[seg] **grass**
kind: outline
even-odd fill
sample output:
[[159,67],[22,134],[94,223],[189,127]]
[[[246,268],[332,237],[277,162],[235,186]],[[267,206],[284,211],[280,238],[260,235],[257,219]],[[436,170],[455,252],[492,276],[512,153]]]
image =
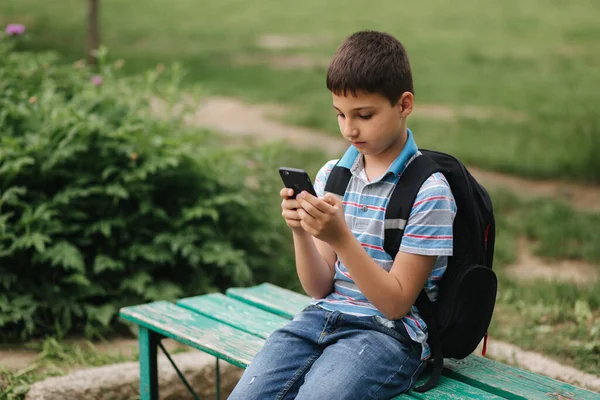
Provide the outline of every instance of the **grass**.
[[[417,104],[435,104],[458,109],[467,106],[478,106],[490,115],[484,118],[464,116],[449,120],[415,116],[410,122],[421,146],[452,152],[467,162],[491,169],[535,177],[566,177],[586,181],[600,182],[600,119],[594,107],[600,100],[599,40],[600,36],[596,15],[600,14],[600,3],[590,0],[578,0],[567,3],[537,0],[526,2],[514,0],[485,4],[471,0],[451,4],[442,0],[402,4],[389,0],[376,0],[366,4],[358,0],[332,1],[308,0],[290,7],[288,3],[269,0],[254,2],[227,0],[215,2],[144,0],[143,4],[121,0],[102,0],[101,5],[102,42],[109,47],[114,58],[125,58],[128,71],[138,71],[158,63],[181,61],[187,69],[190,89],[199,83],[204,93],[236,96],[252,101],[284,103],[291,107],[286,121],[338,134],[330,98],[324,86],[325,66],[284,70],[271,68],[266,62],[269,57],[291,55],[326,61],[344,36],[360,29],[385,30],[399,37],[408,49],[415,77]],[[55,0],[51,6],[40,0],[4,1],[0,6],[0,23],[24,22],[35,35],[31,48],[57,49],[72,60],[82,58],[84,38],[85,3],[78,0]],[[310,45],[266,50],[258,45],[260,37],[271,34],[311,37]],[[258,65],[242,65],[235,60],[241,56],[259,61]]]
[[600,249],[597,244],[600,243],[600,215],[596,213],[588,213],[576,211],[566,203],[546,198],[531,199],[527,200],[519,198],[516,194],[503,190],[491,190],[490,194],[493,200],[498,233],[496,247],[496,259],[502,264],[515,261],[515,247],[514,243],[517,237],[525,236],[535,245],[534,253],[548,259],[568,259],[581,260],[600,265]]
[[[137,72],[160,63],[181,62],[188,71],[187,81],[190,91],[202,90],[203,95],[237,96],[251,102],[285,103],[292,110],[283,118],[288,122],[338,134],[329,96],[324,86],[325,68],[274,69],[265,62],[269,57],[293,55],[319,60],[329,58],[342,38],[358,29],[382,29],[398,36],[409,50],[416,84],[417,105],[438,105],[460,111],[469,105],[488,112],[488,116],[459,115],[451,120],[429,116],[414,116],[410,123],[420,146],[451,152],[470,164],[520,175],[547,178],[561,177],[600,183],[600,117],[594,107],[600,103],[600,47],[600,31],[596,17],[600,12],[600,3],[590,0],[565,2],[534,0],[525,3],[514,0],[485,4],[471,0],[451,4],[437,0],[424,3],[400,3],[389,0],[375,0],[367,4],[353,0],[324,2],[309,0],[293,5],[275,1],[245,2],[238,0],[211,2],[144,0],[143,4],[121,0],[101,0],[102,37],[113,59],[124,58],[128,72]],[[583,286],[552,282],[520,282],[505,273],[503,268],[516,260],[516,238],[524,235],[536,243],[535,252],[542,257],[582,259],[600,265],[600,216],[576,211],[555,200],[522,200],[506,192],[493,192],[498,228],[495,268],[500,278],[499,296],[491,336],[549,355],[592,374],[600,375],[600,283]],[[34,49],[56,49],[72,61],[83,57],[85,3],[78,0],[55,0],[51,6],[40,0],[9,1],[0,3],[0,23],[23,22],[33,34],[28,46]],[[256,156],[264,165],[264,171],[283,164],[302,166],[313,176],[324,161],[322,154],[299,152],[284,145],[273,145]],[[265,49],[256,44],[261,37],[270,34],[313,37],[315,44],[287,49]],[[33,370],[9,379],[14,390],[39,376]],[[235,61],[239,55],[264,60],[257,65],[241,65]],[[274,209],[274,218],[279,216],[277,195],[264,204]],[[296,282],[293,269],[282,274],[292,287]],[[273,193],[280,185],[273,168]]]
[[585,287],[578,288],[566,283],[560,284],[549,282],[536,282],[531,284],[519,283],[500,274],[499,295],[490,330],[490,341],[495,339],[514,344],[524,349],[531,350],[547,355],[562,363],[600,377],[600,321],[599,302],[600,284],[591,284]]

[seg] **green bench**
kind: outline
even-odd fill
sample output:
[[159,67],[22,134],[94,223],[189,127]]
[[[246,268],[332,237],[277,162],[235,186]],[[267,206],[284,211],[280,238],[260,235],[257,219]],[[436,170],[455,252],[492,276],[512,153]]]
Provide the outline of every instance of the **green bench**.
[[[260,349],[269,334],[286,323],[304,308],[310,301],[309,297],[266,283],[253,287],[228,289],[226,295],[216,293],[181,299],[175,304],[164,301],[122,308],[120,312],[121,318],[139,325],[140,375],[140,390],[141,400],[158,400],[157,349],[162,346],[160,342],[162,337],[170,338],[216,357],[217,389],[217,398],[219,398],[219,359],[244,369]],[[600,399],[600,395],[533,373],[516,368],[472,354],[464,360],[446,360],[443,375],[437,387],[423,394],[411,391],[395,399],[555,399]],[[183,381],[187,384],[184,377],[180,374]]]

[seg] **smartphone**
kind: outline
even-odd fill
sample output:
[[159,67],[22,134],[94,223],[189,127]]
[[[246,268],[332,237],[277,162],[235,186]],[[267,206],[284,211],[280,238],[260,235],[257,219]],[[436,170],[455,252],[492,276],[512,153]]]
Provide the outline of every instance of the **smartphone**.
[[290,188],[294,190],[294,194],[289,198],[295,199],[297,194],[301,193],[302,191],[306,191],[316,197],[317,196],[310,178],[307,172],[301,169],[285,167],[280,167],[279,172],[285,187]]

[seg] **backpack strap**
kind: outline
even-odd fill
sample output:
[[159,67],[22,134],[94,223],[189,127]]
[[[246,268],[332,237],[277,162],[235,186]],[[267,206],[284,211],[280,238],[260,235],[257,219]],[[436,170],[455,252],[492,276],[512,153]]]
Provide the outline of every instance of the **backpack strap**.
[[[386,210],[384,250],[394,259],[400,247],[405,228],[418,193],[425,180],[434,173],[441,171],[441,167],[429,157],[425,155],[419,155],[405,169],[392,194]],[[443,357],[440,337],[434,315],[434,306],[424,290],[422,290],[415,304],[421,316],[427,324],[430,344],[434,361],[433,370],[429,380],[423,385],[412,389],[418,392],[424,392],[436,386],[440,378],[443,366]]]
[[434,312],[435,304],[432,303],[424,290],[422,290],[419,295],[415,304],[417,307],[421,316],[427,325],[428,331],[428,342],[431,349],[433,360],[433,368],[429,380],[421,386],[415,387],[412,389],[417,392],[423,393],[433,388],[438,384],[443,368],[443,355],[440,335],[437,323],[434,317]]
[[333,168],[327,180],[325,187],[325,192],[330,192],[342,197],[344,196],[346,189],[351,178],[351,171],[344,167],[340,166],[336,164]]
[[332,169],[328,178],[327,179],[324,191],[333,193],[343,198],[352,175],[350,170],[357,157],[359,154],[358,150],[353,145],[347,149],[344,155],[336,164]]
[[406,168],[398,182],[391,196],[386,209],[385,222],[385,229],[384,250],[394,259],[399,249],[407,222],[414,203],[419,190],[427,178],[433,174],[441,170],[440,166],[430,158],[424,155],[420,155],[415,158]]

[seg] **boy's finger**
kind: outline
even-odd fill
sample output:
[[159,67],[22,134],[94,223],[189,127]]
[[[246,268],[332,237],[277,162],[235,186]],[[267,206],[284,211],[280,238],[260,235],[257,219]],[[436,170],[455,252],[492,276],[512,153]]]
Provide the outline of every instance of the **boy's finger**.
[[339,206],[343,206],[343,201],[338,196],[331,193],[327,193],[323,198],[325,202],[333,207]]
[[300,208],[302,208],[297,200],[289,199],[284,199],[282,202],[282,208],[293,210]]
[[294,192],[293,189],[286,188],[282,188],[280,191],[280,196],[285,199],[289,198],[289,197],[293,196]]
[[305,211],[315,219],[319,219],[322,215],[323,213],[311,203],[308,201],[301,201],[303,202],[299,202],[302,209]]
[[282,210],[282,215],[285,219],[292,220],[300,220],[300,217],[297,211],[295,210],[284,210],[283,212]]
[[309,193],[303,191],[302,193],[297,196],[301,201],[305,201],[309,203],[319,210],[320,212],[325,213],[329,213],[333,211],[333,207],[322,199],[318,198],[314,196]]
[[304,209],[300,208],[298,211],[298,214],[301,220],[302,221],[308,225],[312,227],[317,226],[317,221],[314,217],[307,213]]

